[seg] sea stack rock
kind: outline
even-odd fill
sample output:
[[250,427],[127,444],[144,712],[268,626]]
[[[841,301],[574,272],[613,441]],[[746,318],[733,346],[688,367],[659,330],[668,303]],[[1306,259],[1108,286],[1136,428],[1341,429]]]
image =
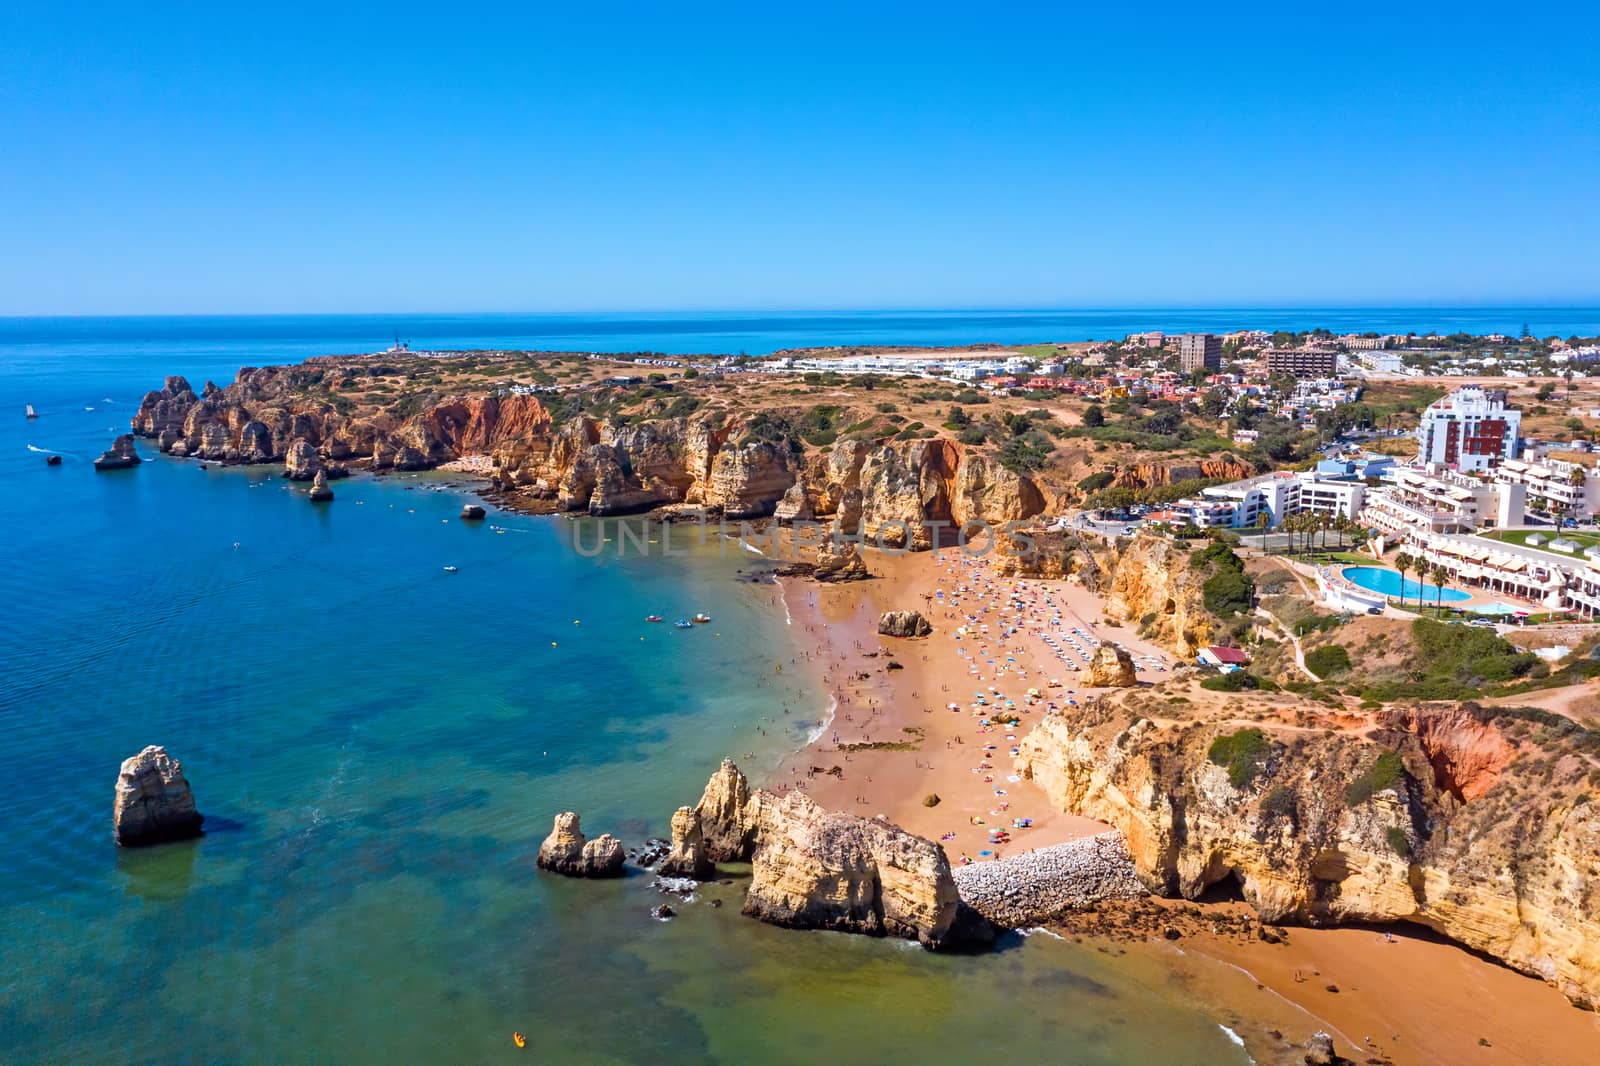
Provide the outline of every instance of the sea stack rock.
[[483,506],[469,503],[463,506],[460,515],[461,520],[483,520],[486,516],[486,511]]
[[94,468],[98,471],[121,469],[135,467],[143,461],[138,454],[131,434],[122,434],[115,439],[113,446],[94,461]]
[[624,852],[621,842],[611,834],[604,834],[592,841],[587,841],[581,831],[579,816],[573,812],[563,812],[555,817],[552,833],[542,842],[536,864],[541,868],[572,877],[603,878],[622,876]]
[[319,469],[316,473],[309,494],[309,499],[314,502],[322,502],[331,501],[335,496],[328,484],[325,472]]
[[1118,645],[1104,642],[1092,655],[1087,670],[1088,677],[1086,684],[1092,687],[1133,687],[1136,683],[1136,672],[1130,652]]
[[918,611],[890,611],[882,614],[878,624],[878,632],[883,635],[907,638],[918,638],[928,636],[932,631],[932,627]]
[[303,438],[297,438],[289,446],[285,454],[285,467],[284,476],[292,480],[314,480],[318,473],[323,472],[323,464],[314,447]]
[[691,878],[695,880],[705,880],[714,874],[715,867],[708,857],[699,815],[695,808],[681,807],[674,814],[671,824],[671,850],[658,866],[658,873],[664,876]]
[[121,846],[140,846],[195,837],[201,834],[203,818],[197,811],[190,787],[177,760],[171,758],[162,746],[150,746],[122,763],[116,787],[113,821],[115,841]]
[[48,456],[46,460],[47,466],[59,466],[63,464],[62,456],[55,454],[53,454]]

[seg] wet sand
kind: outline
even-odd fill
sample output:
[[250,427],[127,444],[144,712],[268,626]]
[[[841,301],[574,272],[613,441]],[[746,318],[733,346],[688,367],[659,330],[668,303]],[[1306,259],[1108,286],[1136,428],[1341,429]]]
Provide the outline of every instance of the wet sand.
[[[948,550],[904,556],[867,553],[874,580],[829,586],[798,578],[784,580],[784,599],[808,666],[819,672],[837,708],[815,742],[784,763],[768,786],[803,788],[825,807],[885,818],[942,844],[953,863],[978,862],[1105,831],[1099,822],[1052,810],[1041,789],[1014,778],[1012,748],[1044,716],[1049,702],[1085,698],[1078,653],[1064,638],[1074,629],[1085,659],[1095,637],[1123,644],[1136,658],[1142,682],[1168,678],[1174,656],[1135,638],[1127,628],[1102,626],[1097,597],[1071,582],[990,578],[985,565]],[[1336,1035],[1342,1055],[1395,1062],[1554,1063],[1600,1061],[1600,1016],[1572,1007],[1556,989],[1430,936],[1352,928],[1320,930],[1292,928],[1286,945],[1205,933],[1127,945],[1151,959],[1151,980],[1183,985],[1183,994],[1240,1024],[1253,1049],[1269,1050],[1275,1029],[1296,1040],[1321,1027]],[[908,640],[877,635],[881,611],[919,609],[936,628],[930,637]],[[1009,699],[1021,721],[1013,727],[983,724],[983,717]],[[1242,903],[1202,906],[1201,914],[1241,911]],[[1010,841],[992,843],[989,831],[1006,828]],[[1015,827],[1018,818],[1032,819],[1032,828]],[[988,706],[974,704],[980,690]]]

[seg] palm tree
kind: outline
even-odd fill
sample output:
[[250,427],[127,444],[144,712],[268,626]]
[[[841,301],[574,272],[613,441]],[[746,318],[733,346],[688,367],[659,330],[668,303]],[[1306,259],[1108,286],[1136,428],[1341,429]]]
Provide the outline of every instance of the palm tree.
[[1436,588],[1436,606],[1442,611],[1442,594],[1445,582],[1450,576],[1450,570],[1441,562],[1436,562],[1432,568],[1432,574]]
[[1412,570],[1414,559],[1407,553],[1402,551],[1397,554],[1394,560],[1393,565],[1402,578],[1400,589],[1400,597],[1401,605],[1404,606],[1406,593],[1405,586],[1406,575]]

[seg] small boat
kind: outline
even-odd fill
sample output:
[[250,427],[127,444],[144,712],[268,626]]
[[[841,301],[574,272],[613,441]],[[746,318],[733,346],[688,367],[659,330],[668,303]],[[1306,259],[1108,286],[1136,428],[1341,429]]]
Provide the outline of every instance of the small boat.
[[690,622],[682,619],[678,619],[673,624],[674,628],[689,629],[693,628],[693,624]]
[[526,1039],[522,1033],[518,1032],[513,1032],[513,1040],[517,1048],[524,1048],[526,1045]]
[[712,619],[708,614],[703,613],[699,613],[693,616],[693,622],[703,624],[710,623]]
[[444,571],[448,573],[454,573],[458,572],[459,568],[453,565],[447,565],[443,567]]
[[649,623],[660,623],[665,620],[662,616],[653,614],[646,616],[645,621]]
[[36,419],[39,417],[31,404],[25,405],[26,411],[26,419]]

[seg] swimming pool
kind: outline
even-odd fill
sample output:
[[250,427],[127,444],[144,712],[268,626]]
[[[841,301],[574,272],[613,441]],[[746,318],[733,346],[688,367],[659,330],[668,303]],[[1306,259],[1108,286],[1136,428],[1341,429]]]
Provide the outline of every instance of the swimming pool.
[[1362,588],[1388,596],[1416,600],[1421,592],[1425,602],[1456,603],[1470,599],[1470,594],[1457,590],[1446,588],[1441,591],[1438,586],[1402,578],[1400,573],[1391,569],[1363,566],[1352,566],[1341,569],[1341,574],[1345,579]]

